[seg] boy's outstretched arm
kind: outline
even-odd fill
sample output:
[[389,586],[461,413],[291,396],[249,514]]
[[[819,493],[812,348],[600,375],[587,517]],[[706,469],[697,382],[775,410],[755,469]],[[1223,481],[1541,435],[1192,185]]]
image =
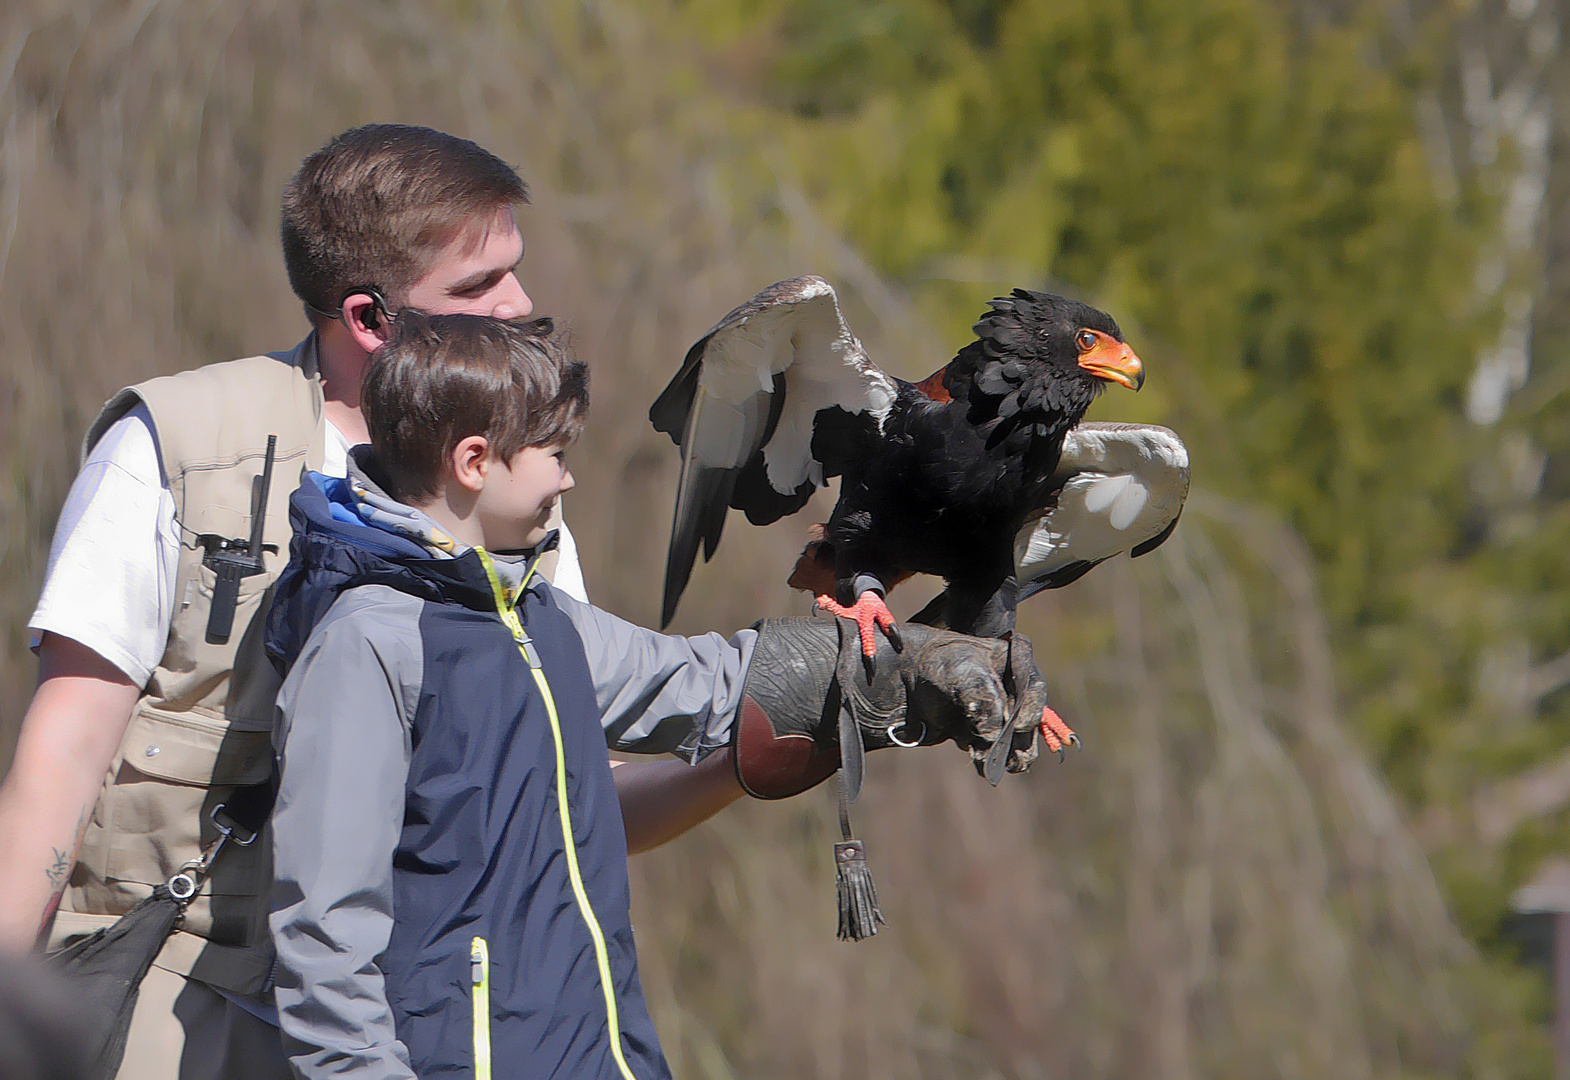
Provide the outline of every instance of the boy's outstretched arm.
[[729,746],[692,765],[676,759],[631,762],[613,761],[613,774],[626,828],[628,854],[638,854],[667,843],[732,804],[744,794],[737,778]]
[[[631,853],[647,851],[705,820],[745,793],[768,799],[798,794],[831,776],[839,766],[837,709],[827,710],[839,650],[837,624],[823,619],[769,619],[728,639],[716,634],[687,637],[662,635],[557,593],[559,604],[573,621],[585,648],[607,740],[612,749],[647,754],[674,753],[685,760],[622,765],[614,771]],[[864,701],[862,741],[865,749],[953,741],[966,750],[994,784],[1004,771],[1021,771],[1034,759],[1036,718],[1044,715],[1044,684],[1033,663],[1029,641],[1017,633],[1011,642],[977,638],[921,627],[900,656],[885,645],[876,686],[858,686],[857,696]]]

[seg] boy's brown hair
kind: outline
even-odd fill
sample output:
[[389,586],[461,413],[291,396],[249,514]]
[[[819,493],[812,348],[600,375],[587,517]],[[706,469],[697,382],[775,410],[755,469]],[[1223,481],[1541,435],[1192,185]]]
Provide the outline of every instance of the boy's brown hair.
[[461,314],[429,316],[406,307],[392,323],[388,341],[372,354],[362,389],[361,406],[376,460],[386,475],[392,498],[422,504],[440,495],[450,453],[462,439],[479,434],[488,440],[493,458],[506,464],[525,447],[566,445],[580,434],[589,403],[587,366],[573,358],[564,337],[547,317],[520,324],[487,316]]
[[396,308],[429,265],[430,259],[467,227],[517,203],[528,203],[528,187],[512,167],[471,141],[423,127],[381,124],[351,128],[308,157],[283,189],[281,238],[290,287],[315,316],[334,317],[350,290],[376,287]]

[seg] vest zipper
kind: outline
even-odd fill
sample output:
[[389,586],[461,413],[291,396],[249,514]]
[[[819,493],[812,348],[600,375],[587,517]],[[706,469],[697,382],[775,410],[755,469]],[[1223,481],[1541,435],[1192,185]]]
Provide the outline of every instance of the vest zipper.
[[475,1080],[491,1080],[490,1008],[489,1003],[489,966],[487,942],[483,937],[475,936],[471,944],[471,980],[473,1023],[473,1051]]
[[[537,651],[514,610],[538,564],[538,555],[517,590],[510,594],[499,578],[490,555],[483,547],[475,547],[491,586],[498,616],[513,636],[541,694],[551,726],[555,750],[557,798],[569,878],[576,902],[591,936],[607,1011],[608,1031],[612,1054],[623,1080],[636,1080],[623,1054],[617,1003],[609,965],[608,952],[603,932],[590,903],[580,870],[569,807],[563,739],[558,712]],[[489,1080],[487,1050],[487,1072],[477,1075],[477,1080]]]

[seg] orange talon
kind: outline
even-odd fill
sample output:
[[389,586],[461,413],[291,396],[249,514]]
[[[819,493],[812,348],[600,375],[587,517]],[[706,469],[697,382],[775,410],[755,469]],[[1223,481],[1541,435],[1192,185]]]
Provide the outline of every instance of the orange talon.
[[1069,744],[1078,746],[1080,742],[1079,738],[1051,708],[1044,706],[1039,728],[1049,750],[1061,754],[1065,746]]
[[870,660],[876,657],[875,626],[882,627],[898,647],[898,636],[895,627],[895,620],[881,596],[870,590],[862,593],[854,605],[847,607],[840,605],[829,595],[820,595],[816,597],[817,606],[836,616],[850,619],[857,623],[863,655]]

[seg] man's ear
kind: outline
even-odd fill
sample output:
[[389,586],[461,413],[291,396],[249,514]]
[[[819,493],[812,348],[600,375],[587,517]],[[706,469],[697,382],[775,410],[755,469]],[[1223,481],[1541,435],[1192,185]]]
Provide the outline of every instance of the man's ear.
[[368,354],[387,341],[389,334],[388,320],[374,298],[367,293],[355,292],[345,297],[341,309],[343,324],[358,345]]
[[485,436],[473,435],[460,440],[453,449],[449,461],[456,482],[465,489],[475,493],[483,489],[491,458],[489,443]]

